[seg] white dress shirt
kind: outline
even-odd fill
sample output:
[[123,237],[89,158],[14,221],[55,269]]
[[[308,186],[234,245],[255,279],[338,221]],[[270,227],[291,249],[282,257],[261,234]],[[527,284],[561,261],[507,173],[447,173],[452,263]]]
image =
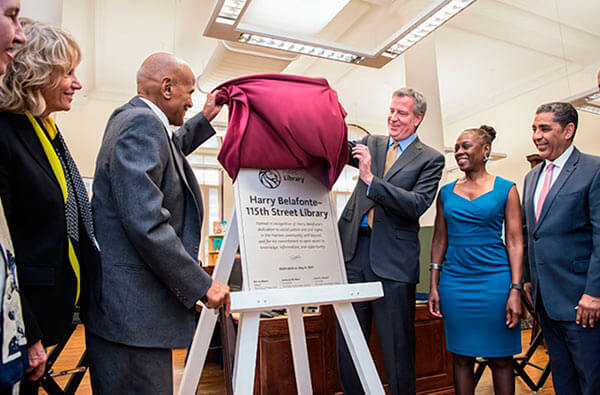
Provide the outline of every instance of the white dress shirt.
[[538,180],[534,195],[534,212],[537,212],[537,206],[539,198],[548,168],[548,166],[551,162],[554,166],[550,187],[554,184],[560,173],[564,167],[567,161],[573,152],[574,148],[572,143],[560,156],[553,161],[545,160],[545,166]]
[[173,138],[172,137],[173,132],[171,128],[167,117],[161,109],[148,99],[142,97],[138,97],[147,104],[150,108],[158,117],[165,127],[169,136],[169,138]]

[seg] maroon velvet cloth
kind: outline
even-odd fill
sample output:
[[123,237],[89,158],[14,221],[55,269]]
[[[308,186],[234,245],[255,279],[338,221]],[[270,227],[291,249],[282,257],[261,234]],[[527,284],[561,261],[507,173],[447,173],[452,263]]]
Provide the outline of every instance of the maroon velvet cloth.
[[344,120],[346,112],[338,101],[335,91],[330,88],[326,80],[291,75],[275,74],[242,77],[229,81],[217,87],[220,91],[217,95],[217,104],[227,103],[229,107],[229,124],[227,133],[218,156],[220,162],[234,181],[240,168],[275,168],[280,169],[305,168],[330,189],[343,169],[348,160],[347,127]]

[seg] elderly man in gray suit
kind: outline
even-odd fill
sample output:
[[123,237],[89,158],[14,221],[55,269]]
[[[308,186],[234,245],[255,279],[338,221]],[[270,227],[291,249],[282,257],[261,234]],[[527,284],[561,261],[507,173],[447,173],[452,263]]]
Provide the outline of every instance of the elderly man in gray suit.
[[[97,161],[93,189],[92,207],[101,251],[103,284],[101,303],[90,308],[86,332],[86,341],[90,365],[92,388],[95,394],[171,394],[173,390],[171,348],[186,348],[191,342],[195,326],[195,305],[200,299],[210,308],[229,307],[229,287],[211,279],[200,266],[197,258],[203,212],[201,194],[193,172],[184,157],[216,133],[209,123],[222,108],[216,105],[213,95],[209,95],[201,113],[184,123],[184,115],[192,105],[191,95],[194,90],[195,76],[188,65],[170,54],[158,53],[150,56],[143,63],[137,74],[138,95],[113,112],[108,122]],[[169,125],[181,126],[174,134]]]
[[[367,136],[358,144],[350,144],[352,148],[348,164],[358,167],[360,178],[341,216],[338,224],[349,283],[381,281],[384,289],[384,297],[371,302],[354,303],[354,307],[366,339],[370,337],[371,317],[375,318],[391,394],[415,394],[415,340],[414,325],[416,284],[419,276],[419,218],[433,202],[444,167],[444,158],[442,154],[422,143],[415,133],[425,114],[426,104],[423,94],[405,87],[394,92],[387,119],[389,136]],[[338,329],[338,363],[344,394],[362,394],[362,388],[342,335]]]
[[600,318],[600,158],[580,152],[573,144],[578,122],[578,114],[571,104],[556,102],[538,106],[533,124],[533,141],[544,161],[531,170],[525,177],[522,209],[525,226],[525,294],[535,308],[549,352],[554,386],[556,394],[600,394],[600,327],[597,323]]

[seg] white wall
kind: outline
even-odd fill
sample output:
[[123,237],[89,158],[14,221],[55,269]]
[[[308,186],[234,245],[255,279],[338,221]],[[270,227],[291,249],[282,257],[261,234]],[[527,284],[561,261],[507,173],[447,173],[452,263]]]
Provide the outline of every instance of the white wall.
[[[595,74],[588,71],[583,71],[565,78],[558,78],[552,82],[473,115],[444,126],[446,145],[453,146],[459,134],[464,130],[486,124],[491,125],[497,130],[497,137],[493,144],[493,150],[508,154],[507,158],[499,161],[490,163],[488,170],[493,173],[517,183],[519,191],[522,191],[522,181],[530,166],[525,157],[529,154],[537,152],[531,138],[531,126],[535,113],[536,108],[541,104],[566,98],[577,92],[586,90],[594,87]],[[596,134],[600,129],[600,116],[579,111],[579,125],[574,144],[583,152],[600,155],[600,140]]]
[[93,97],[87,98],[81,94],[74,100],[72,108],[69,112],[60,112],[53,115],[69,147],[73,157],[82,175],[86,177],[92,177],[94,173],[97,154],[100,146],[105,126],[111,113],[119,106],[125,103],[128,98],[116,99],[104,99],[100,100]]

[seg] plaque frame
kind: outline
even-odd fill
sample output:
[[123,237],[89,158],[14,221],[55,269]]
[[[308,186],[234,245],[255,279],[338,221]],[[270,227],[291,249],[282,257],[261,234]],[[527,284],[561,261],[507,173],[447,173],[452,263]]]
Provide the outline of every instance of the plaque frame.
[[[231,293],[231,311],[240,313],[232,379],[232,387],[235,394],[253,394],[259,328],[260,312],[269,309],[286,309],[288,314],[288,325],[298,394],[303,395],[312,394],[312,389],[308,356],[302,310],[302,306],[316,306],[332,304],[365,393],[381,395],[385,393],[367,344],[351,303],[372,300],[383,296],[383,290],[380,282],[348,284],[344,275],[342,284],[312,286],[293,288],[280,288],[249,290],[246,284],[240,292]],[[195,395],[206,358],[210,341],[218,316],[218,311],[204,307],[199,320],[184,371],[178,395]],[[244,232],[235,204],[213,273],[213,279],[223,283],[228,281],[240,240]],[[252,173],[243,174],[241,171],[239,177],[245,177]],[[335,227],[335,237],[339,240],[339,235]]]

